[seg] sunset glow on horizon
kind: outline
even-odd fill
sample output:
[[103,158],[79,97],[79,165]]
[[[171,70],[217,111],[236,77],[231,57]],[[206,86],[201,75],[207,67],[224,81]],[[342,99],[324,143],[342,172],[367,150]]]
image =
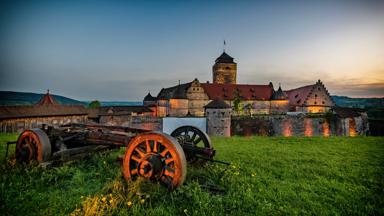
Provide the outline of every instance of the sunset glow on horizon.
[[[272,81],[276,89],[280,82],[283,90],[287,90],[313,84],[320,78],[332,95],[355,97],[384,97],[384,4],[379,1],[340,1],[327,2],[281,1],[272,2],[262,1],[195,1],[191,2],[169,1],[158,2],[154,1],[140,2],[118,1],[114,2],[84,1],[38,1],[2,3],[0,7],[1,21],[0,41],[2,65],[0,84],[0,90],[42,92],[49,88],[55,93],[82,100],[141,100],[149,91],[156,95],[161,88],[176,85],[180,79],[181,83],[190,82],[197,77],[201,82],[212,81],[212,66],[225,47],[227,53],[233,57],[238,65],[238,83],[249,84],[267,84]],[[227,43],[223,48],[224,39]]]

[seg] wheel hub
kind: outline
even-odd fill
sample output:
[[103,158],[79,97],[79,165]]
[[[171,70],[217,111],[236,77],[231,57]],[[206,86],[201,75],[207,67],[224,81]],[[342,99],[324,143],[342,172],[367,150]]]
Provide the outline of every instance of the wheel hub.
[[138,165],[138,167],[139,175],[142,176],[146,178],[157,178],[161,176],[163,168],[163,163],[160,155],[150,154],[143,158],[143,159]]

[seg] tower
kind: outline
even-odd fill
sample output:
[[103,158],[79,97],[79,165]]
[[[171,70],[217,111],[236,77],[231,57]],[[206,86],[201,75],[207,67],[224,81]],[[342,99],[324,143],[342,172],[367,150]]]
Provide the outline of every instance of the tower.
[[215,63],[213,66],[213,83],[220,84],[236,84],[237,68],[237,64],[232,60],[235,59],[230,56],[224,51],[215,61]]
[[207,120],[207,130],[209,135],[230,137],[231,131],[231,114],[232,108],[227,103],[222,100],[216,99],[207,104],[204,108],[205,108],[205,113]]

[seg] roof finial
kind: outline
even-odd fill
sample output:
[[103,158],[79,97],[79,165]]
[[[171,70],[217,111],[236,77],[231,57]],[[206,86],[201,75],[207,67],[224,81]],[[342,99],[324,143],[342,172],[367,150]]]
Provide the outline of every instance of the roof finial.
[[180,80],[178,80],[178,83],[180,87]]
[[49,89],[47,89],[47,94],[49,94]]
[[225,52],[226,42],[224,38],[223,45],[223,52]]

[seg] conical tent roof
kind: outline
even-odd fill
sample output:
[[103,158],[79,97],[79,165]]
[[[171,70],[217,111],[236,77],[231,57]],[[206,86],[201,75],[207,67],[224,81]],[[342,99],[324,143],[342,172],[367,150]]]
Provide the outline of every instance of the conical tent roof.
[[212,101],[205,106],[206,110],[207,108],[210,109],[214,108],[219,109],[229,109],[232,107],[225,102],[222,100],[216,99]]

